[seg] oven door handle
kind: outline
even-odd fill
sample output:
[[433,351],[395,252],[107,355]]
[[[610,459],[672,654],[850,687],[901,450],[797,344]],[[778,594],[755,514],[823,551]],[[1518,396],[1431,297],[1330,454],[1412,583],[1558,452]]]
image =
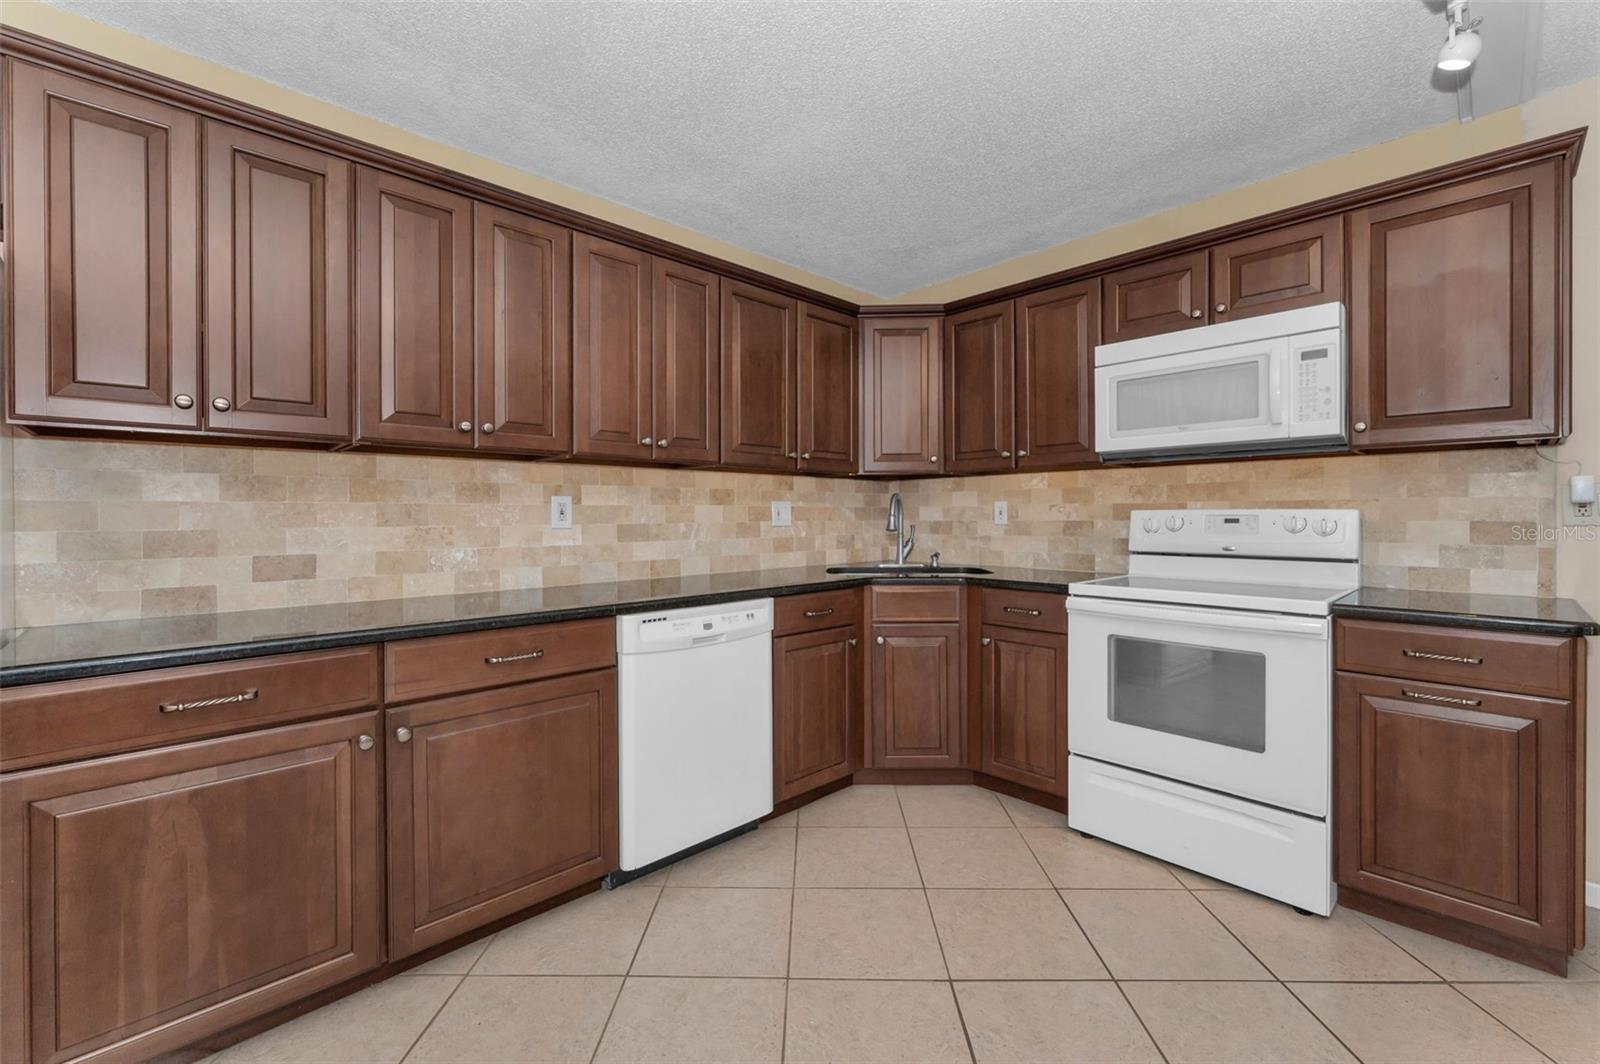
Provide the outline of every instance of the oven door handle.
[[1326,639],[1329,631],[1328,618],[1280,614],[1254,613],[1224,609],[1209,609],[1154,603],[1127,602],[1071,596],[1068,601],[1069,624],[1072,614],[1151,621],[1225,630],[1270,632],[1276,634]]

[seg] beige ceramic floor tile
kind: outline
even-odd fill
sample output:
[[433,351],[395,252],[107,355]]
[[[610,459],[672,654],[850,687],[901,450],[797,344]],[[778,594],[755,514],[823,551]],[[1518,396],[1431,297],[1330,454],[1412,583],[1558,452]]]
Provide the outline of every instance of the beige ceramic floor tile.
[[1059,896],[1050,890],[929,890],[928,898],[951,978],[974,980],[1024,979],[1042,980],[1101,979],[1110,978]]
[[1218,880],[1184,867],[1166,862],[1165,867],[1174,876],[1188,889],[1195,891],[1222,891],[1239,889],[1231,884]]
[[765,826],[671,865],[667,884],[673,887],[762,887],[787,888],[793,885],[796,831],[792,828],[772,828]]
[[1270,975],[1188,891],[1098,890],[1074,890],[1061,893],[1113,976],[1120,979],[1180,979],[1205,980],[1268,979]]
[[799,827],[896,827],[905,825],[895,787],[886,785],[863,785],[849,787],[830,794],[797,810]]
[[996,797],[1017,828],[1066,828],[1067,822],[1065,814],[1008,795],[996,793]]
[[660,894],[659,888],[630,886],[611,891],[599,891],[500,931],[473,969],[476,974],[625,975]]
[[1586,925],[1585,948],[1574,956],[1592,969],[1600,970],[1600,908],[1586,907],[1584,913]]
[[1299,1001],[1280,984],[1264,982],[1124,982],[1122,989],[1171,1064],[1208,1064],[1225,1060],[1229,1064],[1276,1064],[1290,1060],[1300,1064],[1354,1064],[1354,1058]]
[[731,1064],[756,1064],[781,1060],[786,983],[777,979],[687,979],[630,977],[623,987],[595,1058],[596,1062],[682,1064],[697,1062],[727,1062]]
[[464,1064],[478,1061],[511,1062],[587,1062],[594,1052],[623,980],[615,977],[495,976],[468,978],[438,1014],[406,1059],[406,1064]]
[[1300,915],[1289,905],[1242,891],[1205,891],[1197,896],[1278,979],[1296,981],[1436,981],[1438,977],[1348,909],[1336,909],[1330,917]]
[[954,985],[977,1064],[1031,1064],[1045,1062],[1105,1064],[1159,1062],[1161,1057],[1120,992],[1112,982],[959,982]]
[[888,979],[946,979],[946,969],[923,890],[874,889],[856,890],[795,890],[790,965],[791,978]]
[[761,828],[793,828],[798,826],[798,815],[795,809],[781,815],[762,822]]
[[1158,860],[1103,841],[1083,838],[1073,831],[1046,829],[1025,829],[1021,834],[1056,887],[1074,889],[1182,889],[1182,884]]
[[912,785],[896,787],[906,824],[912,827],[1012,827],[1012,820],[993,792],[973,786]]
[[394,1064],[402,1059],[460,982],[463,977],[436,975],[389,979],[233,1046],[212,1058],[220,1064]]
[[1009,826],[1004,828],[911,828],[911,840],[924,885],[930,888],[1049,888],[1050,881],[1017,830]]
[[494,936],[490,935],[403,972],[402,975],[467,975],[487,948]]
[[970,1060],[960,1017],[948,982],[868,982],[795,980],[789,984],[784,1058],[788,1062],[869,1062],[873,1064],[963,1062]]
[[906,828],[860,828],[804,827],[800,829],[794,884],[801,887],[920,887],[922,882]]
[[1600,1059],[1600,984],[1589,982],[1563,985],[1477,984],[1462,986],[1461,991],[1560,1064],[1591,1064]]
[[730,888],[669,888],[664,889],[630,972],[640,975],[758,977],[782,977],[787,971],[791,893],[787,890]]
[[1545,1058],[1513,1032],[1447,985],[1324,983],[1296,983],[1289,987],[1365,1064],[1457,1064],[1464,1061],[1491,1061],[1497,1064],[1541,1064]]
[[1351,910],[1342,910],[1358,917],[1404,949],[1445,979],[1455,982],[1537,982],[1600,981],[1600,973],[1580,963],[1571,963],[1566,981],[1559,976],[1416,930]]

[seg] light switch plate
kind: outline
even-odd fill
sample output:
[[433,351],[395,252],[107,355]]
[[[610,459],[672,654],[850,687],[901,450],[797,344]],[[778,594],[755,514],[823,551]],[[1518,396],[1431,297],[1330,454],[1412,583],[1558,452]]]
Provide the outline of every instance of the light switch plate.
[[790,501],[773,501],[771,505],[772,523],[773,527],[790,527],[792,523],[791,506]]
[[1004,525],[1008,524],[1008,505],[1006,501],[1000,500],[994,502],[994,523],[997,525]]
[[573,527],[573,512],[571,496],[551,496],[550,501],[550,528],[555,529],[569,529]]

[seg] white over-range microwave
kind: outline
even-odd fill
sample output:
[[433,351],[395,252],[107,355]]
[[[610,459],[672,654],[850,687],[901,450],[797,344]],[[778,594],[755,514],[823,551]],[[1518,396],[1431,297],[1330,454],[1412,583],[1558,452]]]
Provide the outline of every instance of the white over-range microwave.
[[1156,458],[1200,453],[1283,452],[1332,448],[1346,440],[1347,346],[1343,303],[1334,302],[1095,347],[1094,357],[1096,449],[1103,458]]

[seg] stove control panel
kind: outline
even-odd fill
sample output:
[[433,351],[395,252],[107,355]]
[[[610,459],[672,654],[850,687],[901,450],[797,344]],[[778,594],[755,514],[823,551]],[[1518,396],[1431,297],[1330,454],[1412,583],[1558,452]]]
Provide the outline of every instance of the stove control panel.
[[1209,510],[1136,510],[1130,514],[1129,549],[1134,553],[1252,556],[1274,558],[1317,558],[1354,560],[1360,558],[1360,512],[1352,509],[1265,509]]

